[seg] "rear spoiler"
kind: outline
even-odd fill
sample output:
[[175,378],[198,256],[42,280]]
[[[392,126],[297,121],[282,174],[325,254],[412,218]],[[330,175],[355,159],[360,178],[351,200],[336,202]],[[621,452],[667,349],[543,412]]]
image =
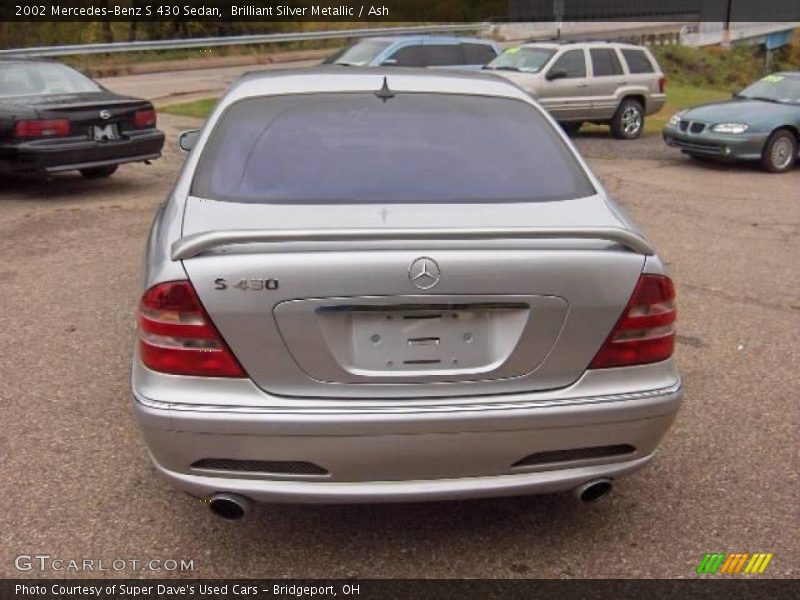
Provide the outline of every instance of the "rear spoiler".
[[410,228],[385,229],[381,228],[290,230],[241,230],[213,231],[189,235],[174,242],[172,246],[172,259],[176,261],[188,259],[222,246],[253,243],[369,241],[377,240],[489,240],[512,239],[584,239],[601,240],[618,243],[634,252],[651,256],[655,252],[646,239],[639,234],[630,230],[619,228],[546,228],[503,227],[499,228],[442,228],[432,229]]

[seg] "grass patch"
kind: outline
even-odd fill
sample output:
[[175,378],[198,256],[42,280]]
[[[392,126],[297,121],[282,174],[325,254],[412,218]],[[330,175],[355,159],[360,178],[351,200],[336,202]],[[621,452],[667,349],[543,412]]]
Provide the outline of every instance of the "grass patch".
[[670,83],[667,87],[667,102],[661,111],[646,118],[645,125],[645,133],[658,133],[669,120],[673,114],[680,110],[702,104],[731,98],[731,92],[721,89],[711,89],[680,83]]
[[178,115],[205,119],[210,113],[217,102],[217,98],[208,98],[199,100],[182,103],[168,105],[161,108],[159,112]]

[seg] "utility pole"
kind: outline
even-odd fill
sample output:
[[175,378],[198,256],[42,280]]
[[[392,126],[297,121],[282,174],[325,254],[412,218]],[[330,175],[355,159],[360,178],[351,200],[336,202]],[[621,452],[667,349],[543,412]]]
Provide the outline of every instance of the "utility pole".
[[726,5],[726,11],[722,43],[724,47],[730,46],[731,42],[731,37],[730,24],[732,12],[732,6],[733,0],[727,0]]
[[564,12],[564,8],[565,0],[553,0],[553,14],[556,27],[556,38],[559,39],[561,38],[561,29],[563,24]]

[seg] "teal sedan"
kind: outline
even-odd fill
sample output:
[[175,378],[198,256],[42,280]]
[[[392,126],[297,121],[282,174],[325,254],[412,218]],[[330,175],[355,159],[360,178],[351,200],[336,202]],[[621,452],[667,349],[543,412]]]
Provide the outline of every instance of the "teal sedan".
[[675,114],[663,130],[663,138],[669,146],[678,148],[689,156],[700,159],[708,158],[751,161],[759,161],[762,167],[769,172],[780,173],[789,171],[797,161],[800,138],[800,70],[768,75],[737,94],[731,100],[707,104],[683,110]]

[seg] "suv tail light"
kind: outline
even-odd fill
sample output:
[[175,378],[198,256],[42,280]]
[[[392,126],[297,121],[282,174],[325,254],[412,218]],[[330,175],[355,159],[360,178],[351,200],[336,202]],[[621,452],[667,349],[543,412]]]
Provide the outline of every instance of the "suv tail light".
[[660,93],[665,93],[667,85],[667,78],[665,75],[661,75],[658,80],[659,88]]
[[56,119],[52,120],[22,120],[15,123],[14,135],[19,138],[32,138],[51,137],[68,136],[70,132],[70,122],[66,119]]
[[154,109],[146,109],[144,110],[137,110],[134,114],[134,126],[137,128],[155,127],[156,123],[156,113]]
[[147,290],[141,299],[139,311],[139,350],[142,362],[150,369],[168,374],[216,377],[246,377],[245,372],[221,337],[205,311],[194,289],[188,281],[173,281],[159,284]]
[[673,353],[675,344],[675,326],[676,314],[674,285],[668,277],[658,275],[642,274],[624,312],[589,367],[591,369],[638,365],[657,362],[668,359]]

